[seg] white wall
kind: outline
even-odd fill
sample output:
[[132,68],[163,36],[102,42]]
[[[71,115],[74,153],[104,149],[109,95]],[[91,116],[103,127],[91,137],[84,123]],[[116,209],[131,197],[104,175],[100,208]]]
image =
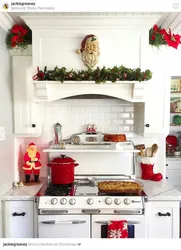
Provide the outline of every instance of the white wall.
[[[5,127],[5,133],[6,137],[5,141],[0,141],[0,164],[1,162],[0,171],[0,195],[2,195],[7,189],[11,188],[14,177],[14,139],[12,129],[12,105],[11,90],[10,67],[10,59],[9,52],[6,50],[5,41],[6,32],[0,27],[0,127]],[[0,238],[2,235],[2,231],[0,228]],[[0,218],[1,221],[1,215]]]

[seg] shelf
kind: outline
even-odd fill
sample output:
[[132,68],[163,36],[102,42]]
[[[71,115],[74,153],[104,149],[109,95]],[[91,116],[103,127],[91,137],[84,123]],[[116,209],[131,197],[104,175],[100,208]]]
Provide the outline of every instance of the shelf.
[[76,152],[89,153],[104,153],[102,152],[111,153],[137,153],[141,151],[137,150],[128,150],[130,149],[126,150],[127,149],[123,150],[109,149],[51,149],[47,148],[49,149],[44,149],[43,152],[52,153],[69,153],[73,152],[72,153]]
[[167,159],[165,160],[177,161],[181,161],[181,156],[170,156],[165,158]]
[[119,81],[114,83],[110,82],[103,83],[101,84],[97,84],[93,81],[66,81],[62,83],[58,81],[33,81],[35,94],[34,94],[35,100],[39,102],[46,102],[58,100],[64,98],[78,95],[91,94],[105,95],[126,100],[132,102],[144,102],[144,90],[146,84],[147,86],[148,81],[139,82],[137,81]]
[[170,126],[170,131],[177,131],[181,130],[181,126]]
[[140,150],[134,149],[133,145],[128,143],[128,144],[113,143],[109,145],[70,145],[72,144],[65,145],[65,149],[57,148],[53,148],[52,146],[49,148],[43,150],[43,152],[54,153],[80,152],[85,153],[96,153],[96,152],[100,153],[104,152],[109,153],[136,153],[140,152]]

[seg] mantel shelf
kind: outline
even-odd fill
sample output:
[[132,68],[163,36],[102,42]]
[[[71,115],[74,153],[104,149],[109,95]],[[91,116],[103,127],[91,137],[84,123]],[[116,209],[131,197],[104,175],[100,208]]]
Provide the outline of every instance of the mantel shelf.
[[115,83],[109,82],[104,83],[100,84],[97,84],[93,81],[67,81],[63,82],[55,81],[33,81],[35,92],[35,101],[42,102],[47,102],[78,95],[93,94],[101,95],[105,95],[117,98],[126,100],[132,102],[144,102],[144,93],[145,85],[148,84],[148,81],[141,82],[135,81],[119,81]]

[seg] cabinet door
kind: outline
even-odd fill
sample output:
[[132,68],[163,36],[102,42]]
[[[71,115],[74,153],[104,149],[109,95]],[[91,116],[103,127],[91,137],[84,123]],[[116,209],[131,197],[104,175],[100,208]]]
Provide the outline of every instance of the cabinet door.
[[167,51],[157,50],[153,50],[151,46],[149,48],[145,48],[147,52],[144,57],[142,54],[142,68],[147,68],[151,70],[152,74],[152,79],[148,81],[145,85],[145,103],[139,104],[135,104],[136,109],[135,110],[136,132],[140,134],[144,134],[145,136],[155,134],[163,134],[167,135],[169,131],[169,102],[170,104],[169,95],[170,77],[168,74],[167,68],[168,66],[165,59],[165,53],[167,56]]
[[3,204],[3,209],[4,217],[3,215],[4,221],[4,237],[7,238],[33,238],[33,201],[5,201]]
[[179,212],[180,207],[179,202],[150,202],[149,208],[148,221],[148,232],[149,238],[179,238],[179,227],[180,219]]
[[39,107],[38,103],[34,103],[33,100],[33,95],[32,72],[32,57],[30,56],[15,56],[13,57],[12,58],[13,80],[14,114],[14,132],[15,134],[24,135],[32,135],[41,134],[41,127],[39,117]]

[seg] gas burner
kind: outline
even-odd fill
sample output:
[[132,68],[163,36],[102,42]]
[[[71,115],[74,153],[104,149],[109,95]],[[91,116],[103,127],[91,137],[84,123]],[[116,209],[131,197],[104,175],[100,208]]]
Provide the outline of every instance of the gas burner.
[[74,186],[73,182],[72,184],[65,184],[55,185],[50,183],[45,191],[44,195],[47,196],[69,196],[73,195]]

